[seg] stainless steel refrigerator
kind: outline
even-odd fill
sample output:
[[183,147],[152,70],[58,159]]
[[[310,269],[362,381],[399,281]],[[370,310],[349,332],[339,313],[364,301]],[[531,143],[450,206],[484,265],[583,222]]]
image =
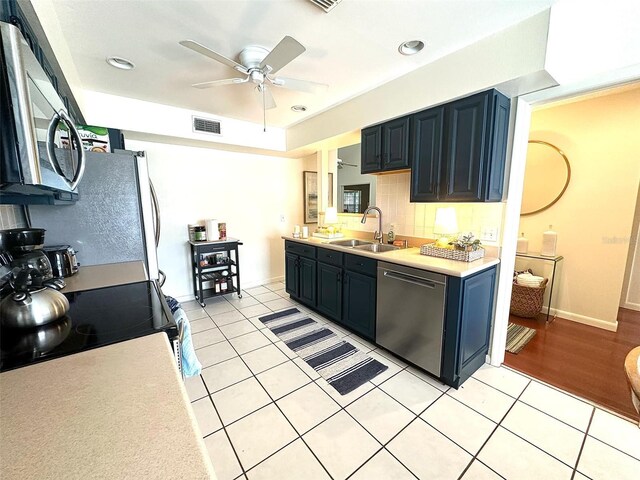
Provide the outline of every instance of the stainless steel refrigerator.
[[46,228],[45,245],[69,245],[75,249],[80,266],[108,264],[121,262],[140,261],[144,262],[150,279],[158,279],[159,273],[156,249],[160,228],[158,206],[149,177],[147,163],[144,153],[118,150],[114,153],[101,153],[87,152],[85,173],[78,187],[79,200],[73,205],[30,205],[29,212],[32,227]]

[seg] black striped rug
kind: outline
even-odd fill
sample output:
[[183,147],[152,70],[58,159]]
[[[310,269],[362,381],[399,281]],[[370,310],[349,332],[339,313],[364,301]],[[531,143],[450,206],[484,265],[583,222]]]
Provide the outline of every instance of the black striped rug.
[[342,395],[347,394],[386,370],[387,366],[360,351],[349,343],[340,339],[335,333],[321,325],[296,308],[292,308],[287,310],[260,317],[259,320],[264,324],[275,334],[292,350],[297,354]]

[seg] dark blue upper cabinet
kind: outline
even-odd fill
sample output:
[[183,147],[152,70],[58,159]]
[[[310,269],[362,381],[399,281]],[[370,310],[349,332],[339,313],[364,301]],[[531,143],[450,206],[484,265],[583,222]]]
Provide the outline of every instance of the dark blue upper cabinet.
[[361,173],[378,173],[409,168],[410,159],[409,155],[410,141],[410,117],[406,116],[382,124],[363,129],[361,135]]
[[484,145],[487,134],[487,116],[490,91],[453,102],[447,106],[448,115],[447,148],[445,167],[442,181],[440,201],[483,201],[482,182],[483,170],[486,162]]
[[503,191],[510,106],[509,99],[495,90],[490,90],[451,103],[446,106],[445,158],[438,201],[449,202],[457,201],[468,202],[502,201]]
[[482,202],[502,200],[505,171],[510,105],[510,100],[495,90],[491,90],[415,114],[412,118],[410,142],[411,148],[411,202]]
[[388,122],[382,125],[382,171],[396,170],[409,168],[409,133],[410,117],[404,117]]
[[444,114],[445,107],[437,107],[413,115],[411,119],[411,136],[412,142],[411,155],[411,202],[423,202],[438,201],[439,187],[443,154]]
[[370,173],[380,171],[381,167],[382,130],[381,126],[374,126],[362,130],[361,137],[361,173]]

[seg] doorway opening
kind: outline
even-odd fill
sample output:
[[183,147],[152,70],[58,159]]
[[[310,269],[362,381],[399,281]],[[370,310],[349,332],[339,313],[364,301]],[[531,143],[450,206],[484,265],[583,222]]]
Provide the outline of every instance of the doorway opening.
[[[640,84],[636,83],[548,104],[532,110],[528,139],[554,146],[568,159],[570,179],[558,178],[568,171],[559,162],[557,168],[548,166],[536,174],[527,165],[525,176],[525,196],[528,180],[535,176],[537,199],[541,197],[546,186],[565,188],[561,195],[551,192],[548,197],[552,200],[531,213],[520,217],[518,230],[528,240],[517,243],[520,253],[516,254],[515,271],[532,271],[533,275],[547,280],[544,292],[530,318],[510,314],[510,323],[533,329],[535,334],[519,353],[505,353],[504,364],[632,418],[638,417],[631,401],[623,365],[626,354],[640,343],[640,311],[632,310],[625,301],[638,278],[637,239],[637,210],[640,179],[640,137],[635,133],[640,119]],[[544,251],[543,235],[551,226],[556,235],[556,252]],[[525,197],[521,205],[531,205]]]

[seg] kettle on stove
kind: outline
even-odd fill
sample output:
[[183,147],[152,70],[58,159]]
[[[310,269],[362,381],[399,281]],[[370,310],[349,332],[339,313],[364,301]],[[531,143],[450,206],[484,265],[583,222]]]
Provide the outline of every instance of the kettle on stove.
[[16,328],[29,328],[44,325],[64,316],[69,311],[69,303],[67,298],[55,289],[36,285],[41,278],[40,272],[33,267],[19,272],[13,283],[14,291],[0,302],[1,321],[4,326]]

